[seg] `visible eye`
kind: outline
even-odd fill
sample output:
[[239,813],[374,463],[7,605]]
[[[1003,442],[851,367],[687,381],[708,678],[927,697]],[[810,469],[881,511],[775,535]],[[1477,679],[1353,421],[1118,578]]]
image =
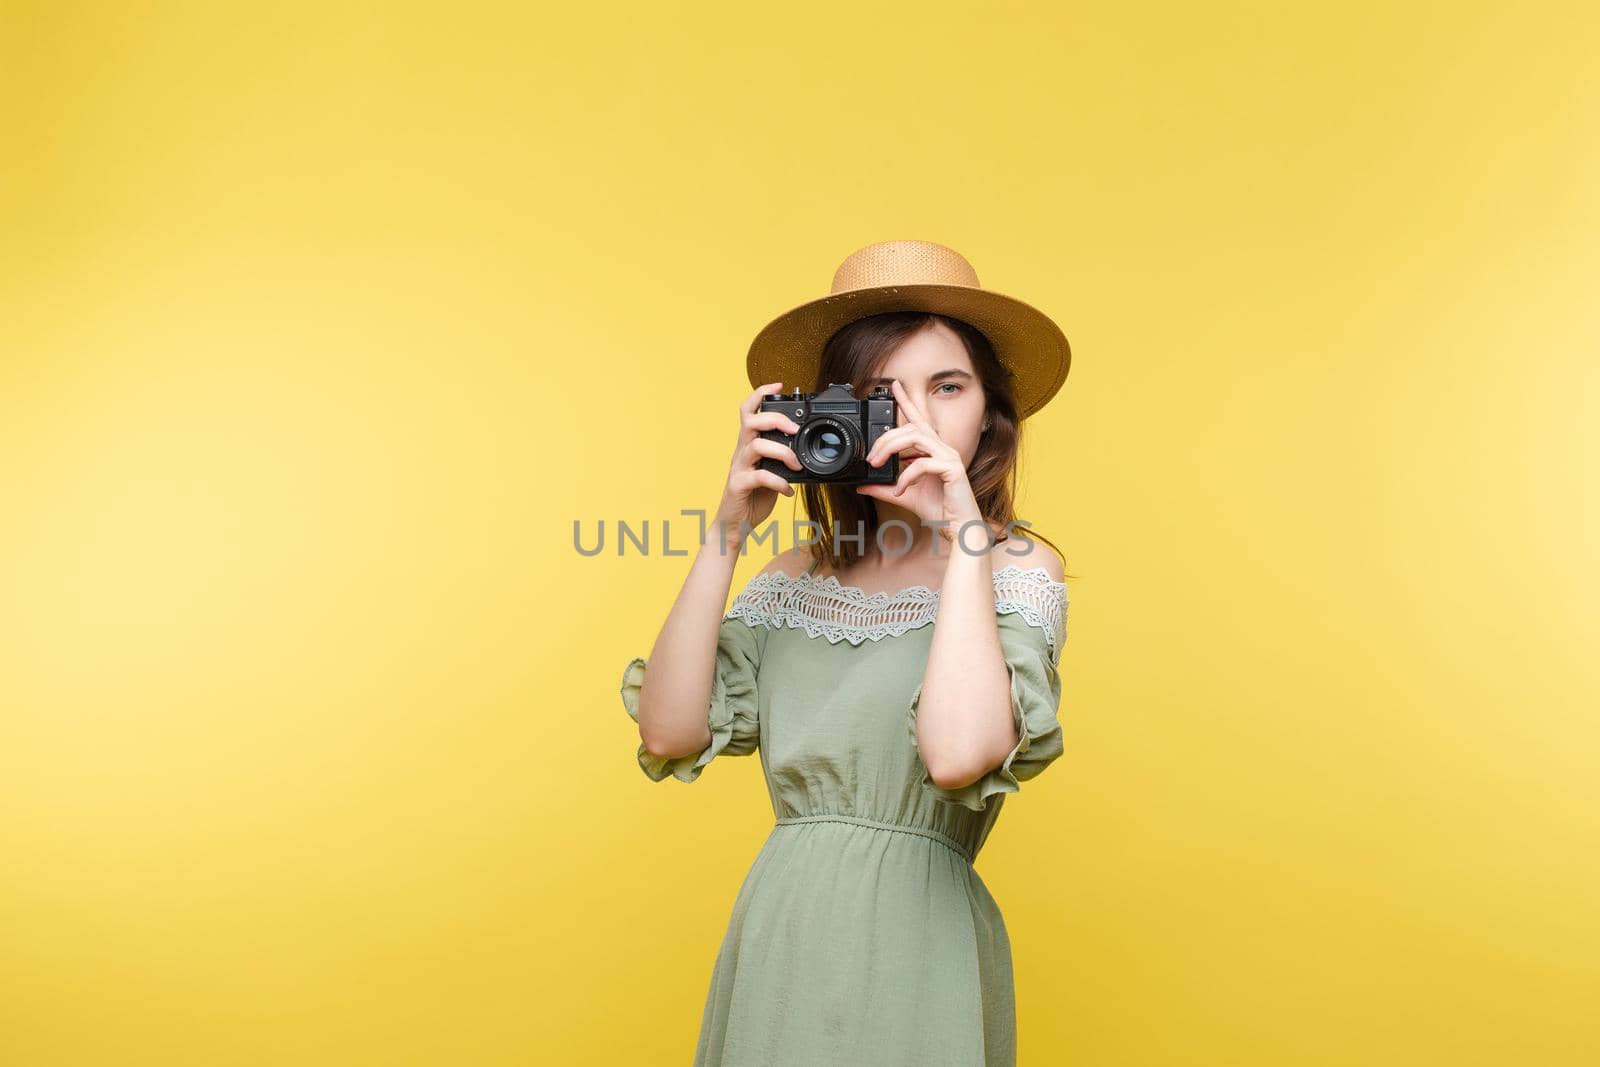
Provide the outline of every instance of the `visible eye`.
[[952,393],[947,393],[942,395],[954,395],[954,392],[960,392],[961,388],[960,384],[953,382],[943,382],[938,388],[942,389],[948,387],[955,391]]

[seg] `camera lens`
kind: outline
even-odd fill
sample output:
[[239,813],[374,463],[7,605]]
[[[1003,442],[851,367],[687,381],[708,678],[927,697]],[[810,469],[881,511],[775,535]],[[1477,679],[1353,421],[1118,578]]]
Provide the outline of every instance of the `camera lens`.
[[825,476],[837,473],[845,468],[859,451],[855,435],[846,423],[832,418],[823,417],[810,420],[802,428],[796,442],[796,453],[803,466],[818,475]]
[[814,453],[822,460],[831,462],[836,459],[842,451],[844,442],[841,435],[830,428],[825,428],[817,433],[812,442]]

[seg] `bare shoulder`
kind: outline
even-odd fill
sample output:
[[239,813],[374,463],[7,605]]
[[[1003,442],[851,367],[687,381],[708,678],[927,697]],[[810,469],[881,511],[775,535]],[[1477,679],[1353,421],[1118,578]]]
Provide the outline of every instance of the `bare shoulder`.
[[797,577],[804,573],[811,564],[813,557],[809,548],[794,547],[773,557],[761,570],[759,574],[782,573],[790,577]]
[[1007,539],[996,544],[992,550],[992,562],[995,570],[1008,565],[1026,569],[1043,568],[1054,582],[1064,582],[1064,563],[1056,551],[1042,541],[1027,537],[1024,530],[1013,528],[1013,532]]

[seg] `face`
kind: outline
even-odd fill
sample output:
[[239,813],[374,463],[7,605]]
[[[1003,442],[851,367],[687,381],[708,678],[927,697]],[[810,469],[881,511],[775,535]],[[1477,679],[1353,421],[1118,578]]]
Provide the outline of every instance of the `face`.
[[[868,386],[887,385],[895,378],[921,409],[939,437],[960,453],[964,464],[969,466],[977,448],[986,412],[986,401],[982,387],[964,345],[958,336],[942,323],[936,323],[912,336],[893,352]],[[904,425],[907,421],[903,410],[898,413],[897,425]]]

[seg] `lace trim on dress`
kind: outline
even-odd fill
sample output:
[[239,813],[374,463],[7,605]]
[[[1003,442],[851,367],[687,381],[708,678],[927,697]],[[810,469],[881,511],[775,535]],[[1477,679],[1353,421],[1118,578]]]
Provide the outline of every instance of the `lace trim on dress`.
[[[894,593],[867,593],[857,587],[842,585],[833,574],[816,580],[808,573],[793,577],[777,570],[756,575],[735,599],[724,618],[740,618],[752,626],[802,628],[809,637],[824,637],[832,643],[847,641],[853,645],[899,635],[935,621],[940,592],[918,584]],[[1053,659],[1058,658],[1066,633],[1066,583],[1053,580],[1043,568],[1024,569],[1012,564],[996,570],[993,576],[997,613],[1019,613],[1026,622],[1045,631]]]

